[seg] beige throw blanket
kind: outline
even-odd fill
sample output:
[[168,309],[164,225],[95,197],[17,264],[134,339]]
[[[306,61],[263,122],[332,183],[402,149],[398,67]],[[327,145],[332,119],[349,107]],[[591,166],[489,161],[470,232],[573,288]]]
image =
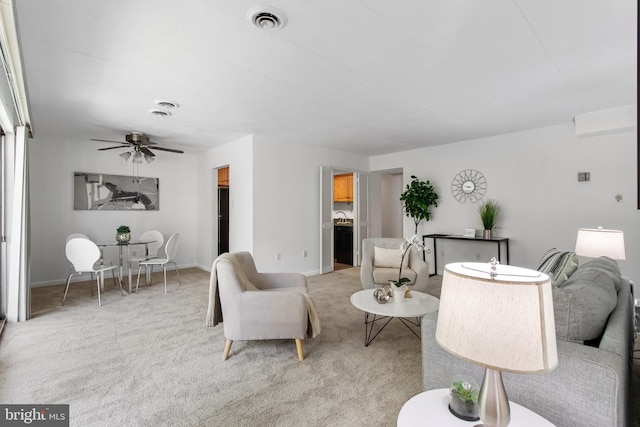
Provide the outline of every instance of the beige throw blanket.
[[[217,257],[212,266],[210,279],[209,300],[207,316],[206,322],[208,326],[215,326],[223,321],[222,311],[217,283],[217,264],[222,262],[229,263],[232,265],[238,277],[244,286],[246,291],[261,291],[250,282],[243,269],[232,255],[225,253]],[[319,334],[321,329],[318,315],[311,297],[305,293],[304,296],[306,300],[308,318],[307,337],[314,338]]]

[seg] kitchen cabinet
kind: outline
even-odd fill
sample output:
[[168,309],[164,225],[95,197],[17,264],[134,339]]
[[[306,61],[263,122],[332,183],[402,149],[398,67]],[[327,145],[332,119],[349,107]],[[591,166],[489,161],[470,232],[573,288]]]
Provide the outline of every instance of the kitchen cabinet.
[[334,176],[334,202],[353,202],[353,173],[347,174],[340,174]]
[[225,167],[223,168],[219,168],[218,171],[218,186],[221,187],[229,187],[229,167]]
[[353,226],[342,226],[334,225],[334,257],[338,263],[350,265],[353,265]]

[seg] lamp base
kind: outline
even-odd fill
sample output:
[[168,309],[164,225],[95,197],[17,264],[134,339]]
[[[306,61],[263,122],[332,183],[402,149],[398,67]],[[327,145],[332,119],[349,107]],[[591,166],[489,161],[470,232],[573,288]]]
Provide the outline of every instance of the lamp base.
[[488,368],[485,368],[484,378],[478,395],[479,414],[480,418],[483,423],[474,427],[507,427],[510,421],[510,410],[509,403],[503,383],[501,375],[501,371]]

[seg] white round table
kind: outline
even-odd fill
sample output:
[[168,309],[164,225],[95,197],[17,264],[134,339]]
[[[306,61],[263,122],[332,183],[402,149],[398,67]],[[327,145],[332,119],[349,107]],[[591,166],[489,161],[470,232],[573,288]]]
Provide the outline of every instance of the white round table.
[[[397,318],[416,336],[420,339],[420,335],[411,326],[420,326],[420,317],[438,310],[439,304],[438,298],[421,292],[410,290],[411,298],[406,298],[401,302],[394,302],[392,297],[386,304],[381,304],[376,301],[373,296],[374,289],[366,289],[355,293],[351,296],[350,301],[354,307],[365,312],[365,346],[369,345],[387,325],[392,319]],[[383,325],[373,335],[373,328],[376,322],[380,322],[384,321]],[[415,322],[409,318],[416,318]]]
[[[450,399],[450,394],[448,389],[437,389],[421,393],[413,397],[404,404],[399,413],[397,423],[397,427],[473,427],[481,423],[481,421],[465,421],[456,417],[449,411],[448,406]],[[509,425],[515,427],[554,427],[554,425],[544,418],[525,408],[515,403],[510,402],[510,408],[511,420]]]

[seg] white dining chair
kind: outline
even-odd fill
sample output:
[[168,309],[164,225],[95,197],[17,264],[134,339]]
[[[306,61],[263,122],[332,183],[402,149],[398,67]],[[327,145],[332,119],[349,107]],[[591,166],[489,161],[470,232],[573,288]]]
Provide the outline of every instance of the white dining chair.
[[68,243],[71,239],[76,238],[80,238],[89,239],[89,237],[81,233],[73,233],[66,237],[66,243]]
[[136,292],[137,294],[139,283],[140,275],[142,267],[151,268],[156,265],[162,266],[164,275],[165,295],[167,292],[167,275],[166,270],[167,264],[173,264],[179,281],[179,285],[181,285],[180,275],[174,259],[176,254],[179,242],[179,233],[175,233],[168,238],[164,251],[165,252],[162,256],[139,262],[138,275],[136,285]]
[[[129,259],[129,269],[131,269],[133,263],[138,263],[159,257],[158,252],[163,246],[164,242],[164,237],[162,233],[156,230],[150,230],[143,233],[140,237],[140,241],[145,242],[152,242],[147,244],[146,245],[146,253],[139,256],[134,256]],[[146,269],[147,278],[153,271],[153,265],[148,265]]]
[[[104,280],[104,271],[111,271],[115,285],[115,272],[116,266],[95,266],[96,262],[99,260],[101,255],[98,247],[95,243],[88,239],[79,237],[69,239],[66,245],[65,250],[67,259],[72,263],[74,270],[68,277],[62,302],[62,305],[64,305],[72,277],[76,275],[81,275],[84,273],[90,273],[91,277],[91,284],[93,280],[95,274],[98,292],[98,302],[101,307],[101,297],[100,293]],[[125,296],[119,279],[121,295]]]

